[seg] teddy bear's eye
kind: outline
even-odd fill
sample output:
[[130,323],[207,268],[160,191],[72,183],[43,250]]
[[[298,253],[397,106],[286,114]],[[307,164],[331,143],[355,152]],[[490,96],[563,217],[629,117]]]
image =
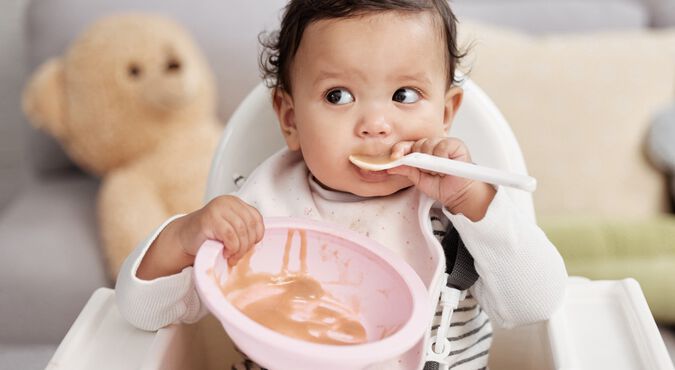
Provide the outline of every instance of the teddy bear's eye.
[[139,78],[142,72],[141,67],[138,65],[134,63],[130,63],[128,67],[128,75],[131,77],[135,79]]
[[166,66],[166,71],[169,72],[177,72],[180,70],[181,66],[180,62],[178,59],[174,58],[170,58],[167,63]]

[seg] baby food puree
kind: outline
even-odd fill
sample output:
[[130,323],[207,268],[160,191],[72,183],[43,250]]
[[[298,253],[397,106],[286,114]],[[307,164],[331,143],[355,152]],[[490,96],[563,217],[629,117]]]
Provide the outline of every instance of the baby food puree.
[[[325,344],[346,345],[363,343],[367,341],[366,331],[359,319],[359,313],[351,307],[336,299],[322,287],[321,283],[307,274],[307,244],[306,231],[301,229],[288,229],[284,253],[279,273],[253,272],[250,267],[251,256],[255,253],[255,248],[250,251],[232,269],[227,280],[221,287],[221,291],[230,302],[251,319],[273,330],[291,337],[317,343]],[[299,253],[300,271],[289,271],[289,260],[295,233],[299,234],[300,248]]]

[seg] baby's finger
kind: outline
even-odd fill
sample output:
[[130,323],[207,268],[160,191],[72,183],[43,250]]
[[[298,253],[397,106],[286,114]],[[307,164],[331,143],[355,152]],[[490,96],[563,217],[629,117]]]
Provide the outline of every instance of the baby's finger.
[[249,226],[249,224],[246,219],[246,212],[242,208],[236,218],[231,221],[236,230],[239,237],[240,244],[239,245],[239,249],[234,255],[243,251],[241,250],[247,249],[252,243],[252,239],[254,239],[254,232]]
[[430,139],[432,138],[425,140],[421,147],[421,152],[427,154],[433,154],[434,149],[442,139]]
[[240,209],[241,210],[239,214],[242,220],[245,224],[247,233],[247,245],[253,245],[262,239],[262,235],[264,232],[264,228],[262,222],[262,218],[258,211],[254,208],[250,206],[246,205]]
[[241,216],[245,221],[248,227],[249,243],[253,245],[259,242],[262,238],[264,234],[264,227],[263,218],[259,211],[256,208],[249,205],[242,201],[244,205],[242,208]]
[[239,212],[240,220],[246,229],[245,232],[246,237],[240,237],[240,246],[239,250],[228,258],[228,264],[232,266],[236,264],[245,254],[249,252],[256,243],[262,239],[262,235],[264,232],[264,228],[262,222],[262,218],[256,209],[242,202],[246,206],[239,208]]
[[465,144],[459,139],[455,139],[451,144],[449,149],[449,157],[452,159],[464,161],[470,163],[472,162],[470,154]]
[[[425,153],[423,154],[433,155],[434,148],[438,145],[439,142],[444,139],[438,138],[425,138],[418,141],[413,149],[416,152]],[[435,176],[439,174],[438,173],[431,171],[426,170],[422,170],[422,172]]]
[[264,235],[264,222],[262,216],[258,210],[250,206],[249,210],[250,216],[252,220],[255,238],[252,242],[257,243],[261,241]]
[[411,149],[414,143],[414,141],[402,141],[397,143],[392,146],[391,153],[390,157],[393,159],[397,159],[411,152]]
[[227,221],[222,221],[224,222],[219,222],[214,225],[216,239],[222,242],[224,246],[224,250],[223,253],[225,257],[231,256],[240,250],[240,242],[239,237],[236,232],[233,226]]
[[431,154],[438,157],[449,158],[450,150],[450,144],[449,140],[441,140],[434,146],[431,152]]
[[423,149],[422,149],[424,145],[429,139],[427,138],[423,138],[418,140],[413,144],[412,148],[412,152],[423,152]]
[[256,243],[254,242],[250,242],[247,244],[242,244],[238,252],[228,258],[228,264],[231,266],[235,265],[243,256],[250,252],[253,247],[254,247]]
[[234,255],[229,257],[228,259],[228,263],[231,267],[237,264],[241,258],[251,251],[252,247],[252,245],[249,246],[244,248],[242,248]]

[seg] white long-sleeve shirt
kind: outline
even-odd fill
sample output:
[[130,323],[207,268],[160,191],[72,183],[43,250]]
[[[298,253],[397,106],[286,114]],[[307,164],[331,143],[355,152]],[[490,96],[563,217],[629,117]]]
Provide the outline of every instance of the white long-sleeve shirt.
[[[548,318],[562,300],[567,275],[560,255],[541,230],[512,204],[505,191],[498,187],[497,194],[491,203],[484,218],[476,223],[460,214],[454,215],[444,209],[435,206],[427,216],[435,231],[442,232],[451,224],[457,231],[473,258],[479,278],[471,289],[468,298],[461,302],[455,314],[447,337],[457,341],[453,346],[453,357],[449,362],[457,365],[455,369],[476,369],[486,365],[491,333],[490,322],[503,327],[511,327]],[[133,325],[146,330],[155,330],[175,322],[191,323],[200,319],[207,311],[197,295],[190,267],[175,275],[144,281],[136,277],[136,271],[148,248],[159,233],[173,218],[168,220],[145,241],[138,246],[126,260],[118,277],[116,295],[120,312]],[[311,176],[304,176],[308,180],[310,191],[318,209],[329,207],[331,202],[345,201],[345,194],[329,191],[314,183]],[[431,329],[433,336],[440,319],[439,308]],[[438,220],[435,224],[431,222],[432,218]]]

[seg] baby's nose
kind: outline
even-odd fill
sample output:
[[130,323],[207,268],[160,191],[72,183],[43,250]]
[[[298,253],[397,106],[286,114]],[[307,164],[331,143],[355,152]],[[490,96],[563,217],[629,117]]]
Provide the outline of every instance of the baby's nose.
[[360,124],[359,124],[357,128],[359,136],[364,137],[383,137],[389,135],[391,132],[391,126],[386,118],[382,115],[375,115],[368,117],[364,117]]

